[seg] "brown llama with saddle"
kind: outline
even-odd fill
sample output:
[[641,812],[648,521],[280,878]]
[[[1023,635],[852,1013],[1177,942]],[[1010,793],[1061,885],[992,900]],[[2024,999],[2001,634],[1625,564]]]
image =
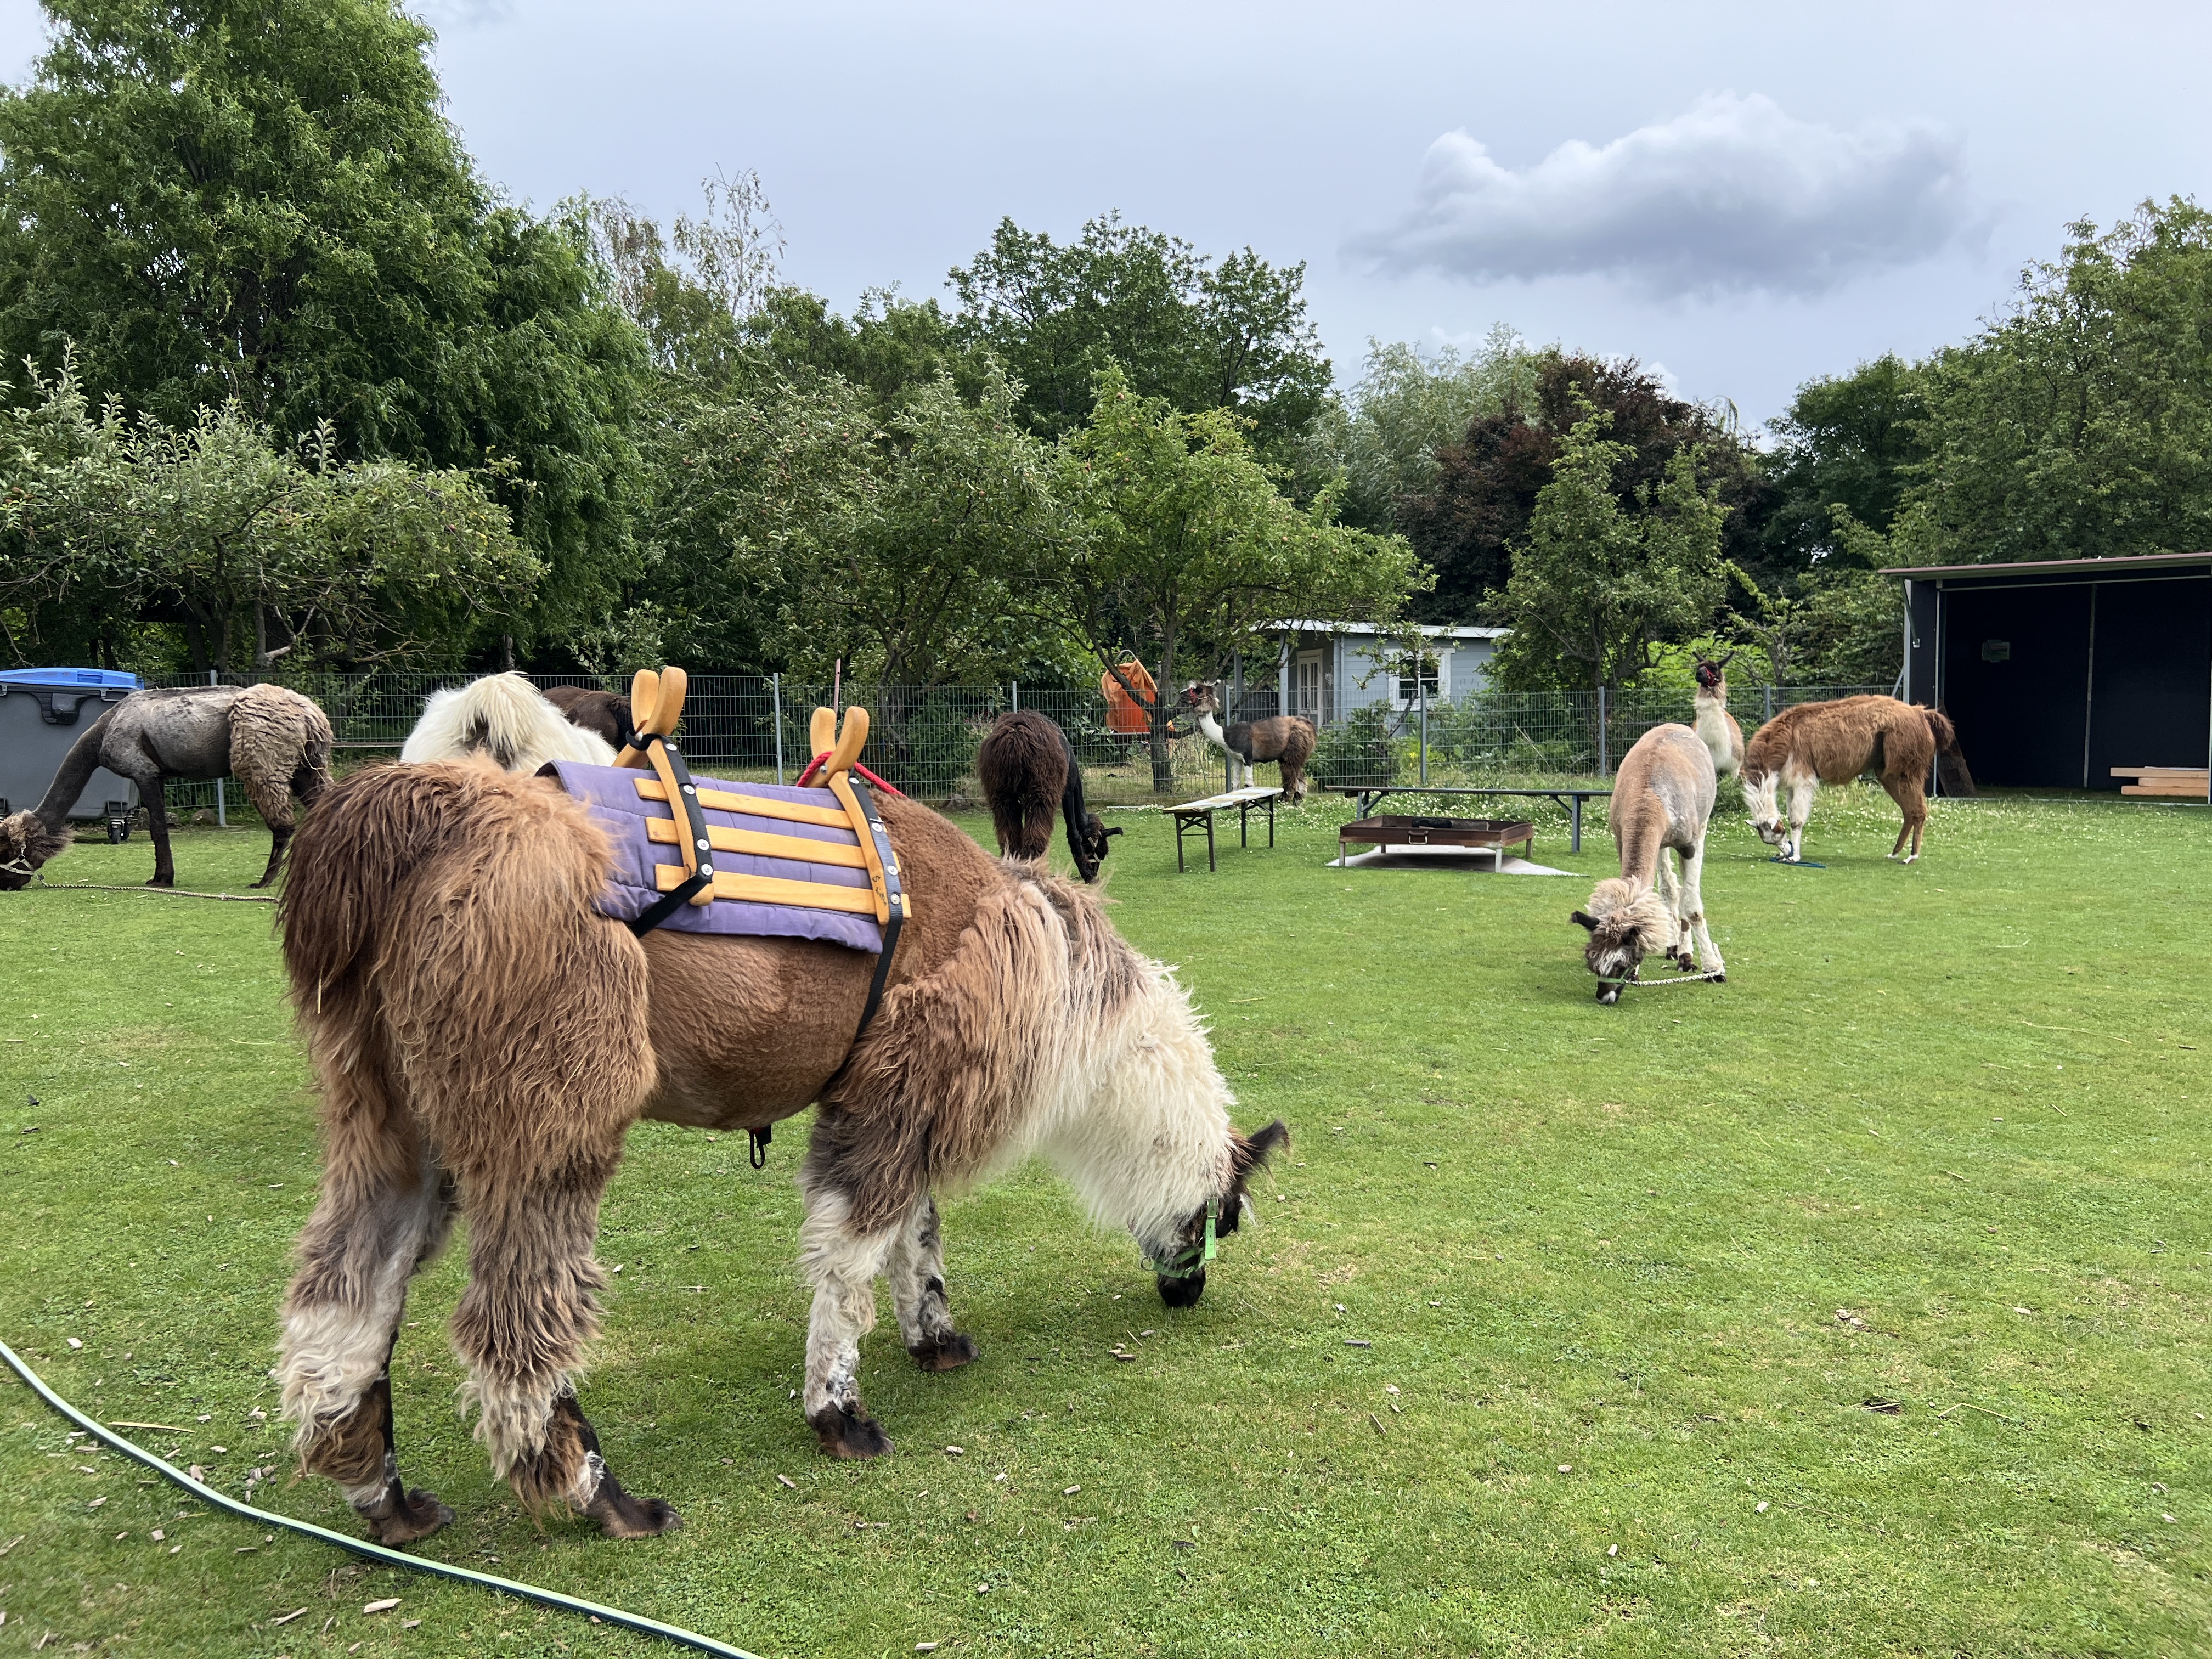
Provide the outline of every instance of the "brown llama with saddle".
[[[1885,696],[1871,695],[1797,705],[1784,710],[1754,732],[1747,747],[1742,775],[1746,799],[1754,829],[1786,863],[1802,861],[1804,830],[1819,785],[1847,783],[1872,769],[1903,813],[1902,828],[1888,857],[1897,858],[1911,840],[1908,864],[1918,859],[1927,816],[1926,777],[1938,754],[1955,752],[1958,738],[1950,720],[1937,711]],[[1784,789],[1788,790],[1787,823],[1777,801]]]
[[1000,714],[978,748],[977,770],[1003,856],[1042,860],[1049,848],[1055,811],[1063,817],[1070,853],[1084,883],[1095,884],[1111,836],[1123,833],[1119,827],[1109,830],[1085,803],[1080,764],[1063,729],[1041,714],[1024,710]]
[[1292,805],[1303,802],[1309,790],[1304,769],[1316,745],[1317,735],[1313,723],[1301,715],[1278,715],[1256,720],[1234,722],[1224,729],[1219,723],[1220,705],[1212,684],[1193,684],[1185,690],[1181,702],[1197,714],[1200,730],[1210,742],[1241,763],[1243,786],[1252,784],[1252,766],[1256,763],[1274,762],[1279,763],[1284,797]]
[[1116,933],[1094,894],[1033,864],[994,859],[948,819],[908,799],[872,795],[856,773],[866,711],[815,715],[824,789],[726,784],[690,777],[672,744],[682,677],[672,669],[677,709],[641,674],[628,765],[553,762],[546,776],[502,772],[484,759],[372,768],[333,787],[301,829],[278,921],[292,994],[321,1091],[325,1177],[285,1303],[278,1378],[305,1468],[331,1477],[385,1544],[426,1536],[452,1517],[434,1494],[404,1487],[392,1434],[391,1365],[411,1278],[467,1217],[470,1278],[452,1327],[480,1441],[528,1510],[581,1513],[612,1537],[645,1537],[678,1524],[666,1503],[635,1498],[617,1480],[575,1392],[608,1279],[592,1253],[602,1195],[638,1119],[752,1134],[817,1104],[801,1185],[800,1264],[813,1286],[801,1407],[827,1453],[874,1457],[892,1446],[860,1400],[860,1338],[875,1325],[877,1276],[888,1276],[902,1345],[924,1371],[950,1370],[979,1357],[949,1310],[936,1195],[1041,1156],[1068,1177],[1096,1218],[1133,1235],[1171,1308],[1198,1302],[1218,1233],[1236,1231],[1250,1175],[1288,1136],[1279,1121],[1247,1139],[1188,994]]
[[[1571,920],[1589,931],[1585,963],[1600,981],[1596,999],[1604,1005],[1618,1002],[1623,986],[1638,979],[1640,961],[1649,954],[1667,954],[1682,969],[1723,981],[1726,969],[1708,928],[1700,889],[1706,836],[1717,787],[1712,757],[1695,731],[1678,724],[1665,724],[1648,731],[1621,760],[1610,803],[1609,819],[1619,852],[1620,875],[1598,882],[1584,909],[1574,911]],[[1671,848],[1680,865],[1679,884],[1665,858]]]

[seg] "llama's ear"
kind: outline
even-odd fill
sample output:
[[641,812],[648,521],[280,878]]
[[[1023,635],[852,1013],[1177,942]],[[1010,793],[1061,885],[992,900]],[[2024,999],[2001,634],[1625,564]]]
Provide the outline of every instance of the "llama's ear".
[[1273,1155],[1288,1144],[1291,1137],[1287,1125],[1278,1118],[1248,1139],[1240,1137],[1233,1146],[1232,1158],[1240,1178],[1254,1169],[1263,1166]]
[[1100,839],[1103,839],[1113,836],[1123,835],[1125,831],[1125,826],[1117,826],[1102,830]]
[[1594,933],[1597,930],[1599,924],[1595,919],[1582,910],[1577,909],[1570,916],[1572,921]]

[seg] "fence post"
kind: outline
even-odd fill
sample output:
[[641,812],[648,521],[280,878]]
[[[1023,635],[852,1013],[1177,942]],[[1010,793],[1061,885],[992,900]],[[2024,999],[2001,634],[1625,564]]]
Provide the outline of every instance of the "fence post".
[[1773,688],[1770,685],[1763,688],[1763,698],[1764,705],[1763,723],[1773,720]]
[[[215,780],[217,810],[218,827],[227,828],[227,808],[223,778],[219,776]],[[218,684],[217,672],[210,668],[208,678],[209,685],[214,686]],[[166,786],[162,785],[162,798],[159,809],[166,811]]]
[[1428,781],[1427,724],[1427,708],[1425,690],[1425,653],[1417,650],[1415,659],[1417,696],[1419,708],[1418,747],[1419,782],[1425,786]]
[[1018,713],[1020,709],[1018,680],[1009,681],[1012,695],[1012,710]]
[[1597,691],[1598,702],[1599,776],[1605,776],[1610,774],[1607,721],[1607,690],[1601,684]]
[[774,729],[775,768],[778,787],[784,787],[785,773],[780,689],[780,673],[771,674],[772,700],[772,722]]

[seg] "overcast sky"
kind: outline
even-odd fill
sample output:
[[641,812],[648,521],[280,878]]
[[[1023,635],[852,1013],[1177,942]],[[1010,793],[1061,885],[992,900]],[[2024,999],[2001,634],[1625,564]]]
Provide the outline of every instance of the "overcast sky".
[[[786,274],[848,309],[863,289],[896,283],[908,296],[942,295],[945,270],[983,246],[1001,216],[1065,238],[1109,208],[1217,253],[1249,244],[1273,262],[1306,261],[1312,313],[1344,380],[1353,377],[1368,338],[1472,342],[1500,320],[1530,337],[1644,359],[1691,398],[1732,399],[1752,421],[1777,413],[1800,382],[1890,349],[1912,356],[1967,336],[2079,216],[2109,222],[2145,196],[2204,192],[2212,152],[2203,66],[2212,56],[2212,7],[2127,3],[1637,5],[1421,4],[755,5],[728,0],[442,0],[428,6],[452,114],[487,176],[539,208],[577,190],[624,195],[661,216],[696,207],[703,173],[757,168],[788,239]],[[0,0],[0,72],[20,80],[42,39],[36,5]]]

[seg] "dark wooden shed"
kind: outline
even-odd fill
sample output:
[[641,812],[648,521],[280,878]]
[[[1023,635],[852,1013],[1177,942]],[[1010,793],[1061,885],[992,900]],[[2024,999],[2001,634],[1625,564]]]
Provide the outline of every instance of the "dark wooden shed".
[[2114,769],[2206,769],[2212,747],[2212,553],[1889,568],[1905,582],[1905,699],[1942,707],[1956,725],[1977,781],[1996,785],[2120,789]]

